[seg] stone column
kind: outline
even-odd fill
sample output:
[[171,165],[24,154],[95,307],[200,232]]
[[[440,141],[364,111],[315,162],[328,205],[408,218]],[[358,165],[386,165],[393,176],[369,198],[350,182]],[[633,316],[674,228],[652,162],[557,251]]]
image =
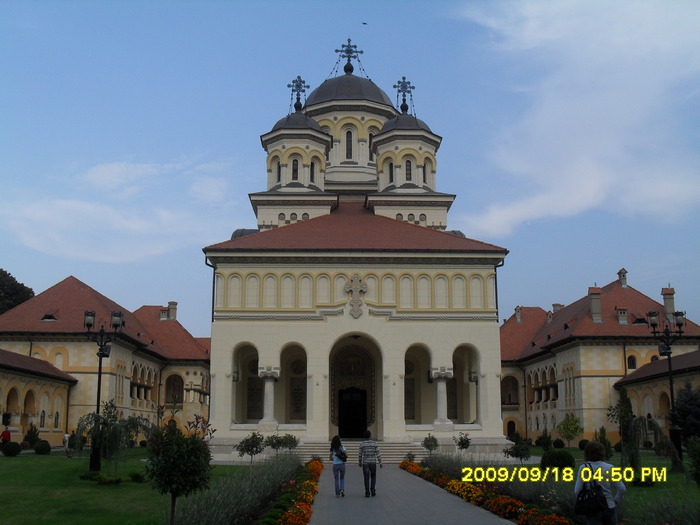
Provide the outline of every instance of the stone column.
[[433,378],[436,383],[437,391],[437,418],[433,423],[434,431],[453,431],[453,422],[447,418],[447,397],[446,380],[452,377],[452,372],[433,372]]
[[278,423],[274,416],[274,384],[280,373],[276,371],[260,371],[259,376],[264,380],[264,397],[263,418],[259,423],[258,428],[262,431],[266,431],[270,432],[276,430]]

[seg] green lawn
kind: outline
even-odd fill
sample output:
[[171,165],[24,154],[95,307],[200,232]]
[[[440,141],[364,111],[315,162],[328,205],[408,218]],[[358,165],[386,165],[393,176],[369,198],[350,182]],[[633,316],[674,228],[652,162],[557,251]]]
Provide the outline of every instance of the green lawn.
[[[33,453],[10,457],[0,455],[0,522],[4,525],[54,525],[61,524],[100,525],[148,525],[165,523],[168,510],[169,495],[163,496],[152,489],[148,480],[142,483],[132,483],[127,476],[131,472],[144,472],[145,449],[136,448],[126,451],[126,462],[119,461],[119,473],[123,481],[117,485],[99,485],[94,482],[79,479],[80,475],[88,471],[88,455],[84,452],[69,460],[58,451],[44,457]],[[113,474],[113,466],[103,463],[102,468],[103,473]],[[215,467],[214,475],[221,474],[226,467]]]

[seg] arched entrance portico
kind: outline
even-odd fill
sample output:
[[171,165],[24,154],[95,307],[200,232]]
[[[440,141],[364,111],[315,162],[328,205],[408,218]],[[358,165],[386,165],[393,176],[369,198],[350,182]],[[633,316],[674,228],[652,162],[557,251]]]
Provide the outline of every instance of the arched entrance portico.
[[381,431],[380,403],[381,397],[381,357],[375,343],[367,338],[357,335],[341,338],[332,349],[329,365],[330,389],[330,435],[338,434],[342,438],[361,438],[366,430],[370,429],[376,437]]

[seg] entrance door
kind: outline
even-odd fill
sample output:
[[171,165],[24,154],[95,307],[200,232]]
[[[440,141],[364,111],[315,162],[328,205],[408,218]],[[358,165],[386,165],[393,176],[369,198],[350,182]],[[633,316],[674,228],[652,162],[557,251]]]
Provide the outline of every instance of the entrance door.
[[359,388],[352,387],[339,391],[338,421],[339,425],[339,434],[341,438],[360,438],[364,437],[364,433],[367,429],[367,391]]

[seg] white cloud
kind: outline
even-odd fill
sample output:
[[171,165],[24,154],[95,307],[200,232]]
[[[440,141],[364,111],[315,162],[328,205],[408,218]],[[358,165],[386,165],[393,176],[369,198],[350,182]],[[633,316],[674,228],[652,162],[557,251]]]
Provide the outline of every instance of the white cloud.
[[212,177],[198,176],[192,183],[189,190],[189,194],[195,198],[203,201],[212,202],[223,202],[227,197],[228,187],[228,183],[225,179]]
[[206,230],[206,226],[188,213],[179,213],[159,208],[146,209],[113,207],[106,204],[64,199],[41,199],[36,201],[12,204],[3,210],[3,220],[16,237],[26,246],[41,252],[69,259],[99,262],[128,262],[141,260],[179,248],[188,243],[199,242]]
[[108,191],[124,197],[130,196],[140,191],[142,181],[146,178],[150,178],[162,173],[163,167],[156,164],[144,164],[120,162],[100,164],[91,168],[81,177],[83,179],[96,189],[100,191]]
[[522,222],[546,217],[574,215],[599,206],[628,215],[651,214],[669,219],[667,199],[673,198],[675,214],[679,215],[700,203],[699,157],[697,144],[688,144],[689,131],[682,125],[697,126],[686,114],[691,110],[697,112],[700,102],[695,85],[700,77],[700,4],[683,2],[519,2],[469,4],[462,12],[462,16],[492,31],[497,41],[492,51],[519,64],[518,69],[531,73],[525,93],[530,105],[508,129],[502,130],[489,158],[493,166],[522,188],[517,199],[493,203],[486,212],[459,218],[472,231],[507,236]]

